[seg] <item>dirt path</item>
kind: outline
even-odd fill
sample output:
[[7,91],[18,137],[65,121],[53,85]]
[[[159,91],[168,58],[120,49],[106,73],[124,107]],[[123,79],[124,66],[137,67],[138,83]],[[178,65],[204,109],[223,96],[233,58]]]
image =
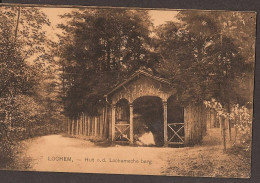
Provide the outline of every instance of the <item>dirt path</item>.
[[212,146],[198,146],[181,148],[135,147],[126,146],[100,147],[89,141],[81,139],[65,137],[61,135],[50,135],[27,140],[23,142],[24,149],[19,159],[19,163],[24,162],[29,163],[25,170],[64,172],[100,173],[127,174],[163,175],[178,176],[191,176],[222,177],[250,177],[250,162],[241,160],[238,156],[231,155],[223,152],[222,148],[218,145]]
[[[65,137],[61,135],[50,135],[28,140],[24,142],[25,149],[22,155],[21,159],[31,159],[29,170],[44,171],[67,172],[76,172],[99,173],[110,173],[115,172],[119,174],[147,174],[160,175],[162,171],[162,167],[166,166],[166,158],[160,157],[165,148],[145,147],[130,147],[126,146],[102,147],[98,147],[93,143],[85,140],[73,138]],[[102,162],[98,162],[99,159]]]

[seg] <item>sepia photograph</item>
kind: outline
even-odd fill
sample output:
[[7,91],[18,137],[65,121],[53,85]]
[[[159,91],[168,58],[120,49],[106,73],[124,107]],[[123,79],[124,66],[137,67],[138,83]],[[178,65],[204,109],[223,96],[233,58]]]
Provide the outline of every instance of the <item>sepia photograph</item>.
[[0,170],[27,171],[146,175],[200,177],[251,178],[251,161],[255,52],[256,28],[256,12],[238,11],[167,9],[159,9],[71,6],[4,4],[0,6]]

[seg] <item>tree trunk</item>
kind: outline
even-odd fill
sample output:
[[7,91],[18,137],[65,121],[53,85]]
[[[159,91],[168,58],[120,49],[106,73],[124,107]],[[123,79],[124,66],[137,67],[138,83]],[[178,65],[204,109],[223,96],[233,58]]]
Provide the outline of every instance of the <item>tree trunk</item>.
[[236,127],[238,118],[239,117],[235,116],[234,124],[235,128],[235,131],[234,142],[236,145],[237,133],[237,125]]
[[19,5],[18,9],[18,13],[16,25],[15,32],[15,42],[17,37],[18,32],[18,28],[20,20],[21,8]]
[[223,119],[223,117],[219,117],[220,122],[221,126],[221,132],[223,133],[221,133],[223,141],[223,146],[225,152],[226,150],[226,130],[225,123]]

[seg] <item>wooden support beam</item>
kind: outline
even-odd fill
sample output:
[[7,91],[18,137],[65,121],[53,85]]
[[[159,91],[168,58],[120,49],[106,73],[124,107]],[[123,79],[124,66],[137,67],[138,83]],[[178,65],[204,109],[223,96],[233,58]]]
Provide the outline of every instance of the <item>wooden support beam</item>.
[[79,121],[79,135],[81,135],[82,129],[82,116],[80,116]]
[[84,131],[84,135],[87,136],[87,117],[84,113],[84,125],[85,123],[84,128],[85,126]]
[[98,121],[96,116],[94,117],[94,121],[95,125],[94,123],[95,127],[95,136],[99,135],[98,134]]
[[94,136],[95,134],[95,122],[94,117],[91,117],[91,136]]
[[84,137],[85,130],[85,126],[84,113],[82,113],[82,134]]
[[224,121],[222,116],[219,116],[219,120],[220,124],[221,134],[223,142],[223,146],[225,152],[226,150],[226,130],[225,121]]
[[134,141],[133,136],[134,136],[133,129],[133,104],[131,104],[133,103],[129,104],[130,110],[130,144],[133,144]]
[[67,120],[67,126],[68,124],[67,131],[69,135],[70,133],[70,122],[68,118]]
[[104,120],[104,137],[107,138],[109,137],[109,130],[108,119],[109,113],[108,115],[108,110],[107,103],[105,107]]
[[225,121],[225,126],[227,127],[228,137],[229,141],[233,140],[230,138],[232,138],[231,135],[231,130],[230,121],[226,116]]
[[82,119],[82,115],[81,113],[80,120],[80,135],[82,135],[83,123]]
[[101,126],[101,119],[100,121],[101,117],[99,116],[97,117],[98,121],[98,135],[100,138],[101,134],[101,130],[100,132]]
[[211,112],[210,114],[210,109],[206,108],[205,111],[206,109],[206,128],[207,130],[210,129],[211,117],[210,119]]
[[84,113],[82,113],[82,135],[84,135],[84,128],[85,130],[84,123]]
[[76,119],[76,135],[79,135],[79,121],[80,120]]
[[72,127],[71,134],[73,137],[74,133],[74,120],[72,120]]
[[84,135],[84,113],[82,113],[82,135]]
[[164,118],[164,146],[167,147],[168,145],[168,141],[167,126],[167,101],[163,101],[163,106],[164,114],[163,112]]
[[93,116],[89,117],[89,124],[90,128],[89,132],[89,136],[92,136],[93,130],[92,117]]
[[114,104],[112,104],[112,141],[115,141],[115,130],[116,116],[115,117],[116,113],[116,105]]
[[87,136],[90,136],[91,133],[90,128],[90,121],[91,123],[90,118],[88,115],[87,119],[88,127],[87,132]]
[[104,136],[104,132],[103,134],[104,130],[104,123],[105,119],[104,121],[105,117],[105,108],[103,108],[102,111],[101,124],[100,133],[101,135],[99,136],[103,137]]
[[187,111],[187,107],[185,107],[184,110],[184,136],[185,134],[184,139],[184,143],[185,145],[188,144],[188,119],[189,121]]

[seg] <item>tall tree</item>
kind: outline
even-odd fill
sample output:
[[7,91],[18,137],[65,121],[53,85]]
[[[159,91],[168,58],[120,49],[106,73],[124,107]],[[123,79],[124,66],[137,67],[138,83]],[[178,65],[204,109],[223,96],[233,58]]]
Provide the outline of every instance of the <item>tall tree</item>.
[[[231,32],[232,29],[225,26],[225,20],[226,14],[233,17],[238,21],[242,17],[238,16],[236,17],[234,12],[225,13],[223,12],[204,12],[194,11],[190,12],[182,11],[178,14],[179,23],[173,22],[168,22],[167,24],[160,26],[157,30],[158,51],[161,55],[162,59],[162,63],[159,65],[159,69],[166,72],[173,80],[179,90],[179,94],[184,101],[190,101],[194,99],[197,101],[201,101],[212,97],[216,98],[223,103],[236,102],[240,102],[245,103],[246,100],[243,94],[238,92],[234,96],[234,92],[240,87],[240,84],[236,83],[236,79],[249,72],[254,72],[247,61],[249,57],[242,54],[236,41],[235,37]],[[170,73],[165,67],[169,67],[169,65],[174,67],[174,72]],[[243,32],[243,28],[236,26],[237,32]],[[253,20],[250,26],[254,29]],[[244,49],[248,49],[248,46],[244,46]],[[251,40],[252,42],[252,38],[247,38]]]
[[68,109],[67,112],[74,110],[71,115],[76,115],[77,111],[81,111],[83,107],[91,113],[93,108],[93,102],[97,103],[100,95],[104,94],[104,91],[108,89],[137,69],[142,66],[152,67],[156,61],[156,59],[151,51],[150,42],[150,30],[152,26],[147,11],[116,9],[88,9],[86,10],[77,10],[71,13],[61,16],[69,21],[65,24],[60,24],[59,27],[64,31],[64,35],[60,35],[60,39],[62,43],[60,50],[64,74],[64,80],[66,81],[67,91],[65,101],[65,107]]
[[12,142],[16,140],[21,140],[37,133],[33,133],[33,129],[35,132],[35,127],[44,121],[44,116],[46,112],[46,108],[40,102],[36,100],[37,87],[41,80],[42,68],[42,63],[38,61],[40,56],[45,55],[45,42],[46,38],[44,28],[50,24],[45,14],[40,11],[39,8],[11,6],[1,6],[0,9],[0,71],[0,156],[1,166],[2,166],[11,159],[14,154]]
[[0,55],[0,116],[0,131],[1,135],[5,134],[9,131],[11,125],[15,130],[22,129],[26,129],[29,133],[32,131],[27,129],[30,128],[40,126],[49,126],[46,124],[55,124],[56,119],[60,117],[59,110],[61,105],[56,98],[57,83],[59,80],[56,76],[51,64],[46,58],[50,58],[46,48],[46,43],[48,43],[48,39],[46,35],[45,36],[46,30],[50,24],[46,15],[39,8],[29,7],[5,6],[1,6],[0,9],[0,42],[1,46]]
[[45,31],[41,31],[42,27],[49,24],[47,17],[36,8],[26,8],[7,6],[2,6],[0,9],[1,12],[0,17],[0,25],[1,37],[0,41],[1,47],[0,59],[1,69],[1,75],[0,96],[3,97],[7,94],[19,94],[19,92],[30,92],[32,88],[31,86],[33,81],[35,82],[36,78],[35,78],[37,70],[41,67],[40,64],[35,64],[30,61],[32,56],[36,57],[44,53],[44,49]]

